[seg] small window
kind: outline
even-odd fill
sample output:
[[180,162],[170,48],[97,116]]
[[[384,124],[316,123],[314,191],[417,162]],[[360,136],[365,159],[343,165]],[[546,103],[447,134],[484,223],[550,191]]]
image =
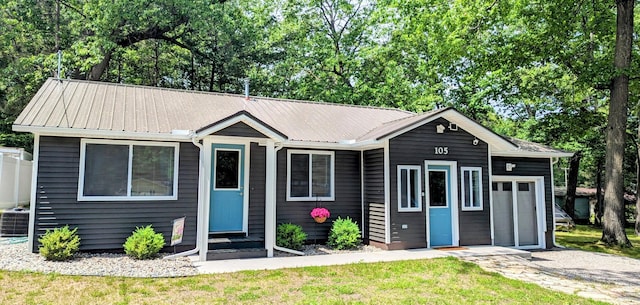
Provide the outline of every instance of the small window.
[[82,139],[81,146],[80,171],[78,189],[78,200],[85,201],[151,200],[177,200],[178,144],[153,142],[130,141],[94,140]]
[[528,192],[529,190],[529,183],[518,183],[518,191]]
[[240,150],[216,149],[215,152],[215,189],[217,190],[221,189],[230,190],[239,190],[240,180],[241,175],[240,172],[241,167],[240,162]]
[[505,182],[501,183],[503,184],[503,191],[512,191],[512,183],[510,182]]
[[462,210],[483,210],[482,178],[482,171],[481,167],[461,167],[462,187]]
[[288,158],[287,201],[297,201],[334,200],[334,153],[329,151],[302,151],[290,150],[288,153]]
[[428,173],[429,204],[430,207],[448,207],[448,201],[447,190],[448,186],[447,179],[447,172],[443,170],[429,170]]
[[421,211],[422,206],[421,204],[422,200],[421,175],[421,166],[405,166],[401,165],[397,167],[398,171],[397,179],[398,179],[397,187],[398,193],[398,211],[402,212],[405,211]]

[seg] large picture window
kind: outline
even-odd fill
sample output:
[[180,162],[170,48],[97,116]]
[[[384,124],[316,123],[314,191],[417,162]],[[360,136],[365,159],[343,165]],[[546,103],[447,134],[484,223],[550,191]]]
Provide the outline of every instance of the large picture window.
[[407,211],[421,211],[422,194],[421,175],[421,166],[415,166],[399,165],[397,178],[398,180],[397,186],[398,194],[398,211],[402,212]]
[[327,151],[307,151],[289,150],[287,157],[288,176],[287,181],[287,200],[292,201],[334,200],[334,153]]
[[177,184],[178,144],[153,142],[95,140],[82,139],[81,144],[81,150],[78,200],[90,201],[121,200],[172,200],[177,199]]
[[483,208],[482,177],[482,169],[479,167],[461,167],[462,191],[462,210],[482,210]]

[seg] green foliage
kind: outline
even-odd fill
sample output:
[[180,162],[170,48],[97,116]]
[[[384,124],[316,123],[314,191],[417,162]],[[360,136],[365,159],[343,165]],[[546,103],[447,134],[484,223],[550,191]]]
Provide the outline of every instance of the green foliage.
[[289,223],[285,223],[278,225],[276,235],[276,245],[286,248],[297,250],[301,249],[305,242],[308,235],[305,233],[300,225]]
[[338,250],[355,248],[360,245],[361,241],[361,233],[359,228],[357,224],[349,217],[345,218],[338,217],[338,219],[333,222],[332,227],[330,231],[328,241],[328,245],[333,248]]
[[156,233],[152,227],[152,224],[145,227],[137,227],[135,231],[127,239],[123,246],[127,255],[137,259],[149,259],[155,257],[157,253],[161,250],[165,243],[165,241],[162,233]]
[[47,230],[45,234],[37,240],[42,244],[39,248],[39,252],[46,260],[57,261],[63,261],[71,259],[78,250],[80,245],[80,239],[77,233],[77,228],[70,230],[68,225],[63,227],[52,230]]

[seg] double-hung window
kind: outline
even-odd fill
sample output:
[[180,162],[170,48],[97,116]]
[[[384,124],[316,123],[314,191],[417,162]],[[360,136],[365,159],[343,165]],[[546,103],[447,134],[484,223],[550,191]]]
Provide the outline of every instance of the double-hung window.
[[462,210],[482,210],[483,208],[482,176],[482,171],[481,167],[461,167],[462,191]]
[[397,170],[398,211],[402,212],[421,211],[422,205],[421,166],[398,165]]
[[287,201],[313,201],[317,200],[330,201],[334,200],[334,153],[330,151],[311,151],[289,150],[287,157],[287,166],[288,170],[287,181]]
[[81,139],[79,186],[78,193],[78,201],[155,200],[177,200],[177,190],[178,158],[179,144],[173,143]]

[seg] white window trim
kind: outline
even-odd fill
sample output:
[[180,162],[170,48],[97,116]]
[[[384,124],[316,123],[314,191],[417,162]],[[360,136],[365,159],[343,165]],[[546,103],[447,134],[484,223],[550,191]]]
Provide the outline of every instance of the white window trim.
[[[407,165],[397,165],[397,177],[396,175],[397,182],[397,198],[398,212],[422,212],[422,193],[421,170],[421,166]],[[417,170],[417,184],[418,188],[417,193],[419,199],[417,207],[409,207],[403,208],[401,205],[401,171],[406,169],[410,175],[411,170]],[[407,198],[410,198],[410,194],[411,190],[407,188]]]
[[[287,170],[286,201],[335,201],[335,153],[332,151],[301,150],[300,150],[287,150]],[[291,197],[291,154],[303,154],[309,155],[309,197]],[[330,155],[330,180],[331,178],[330,184],[331,194],[327,197],[316,197],[312,196],[312,178],[313,180],[312,171],[312,155]]]
[[214,160],[217,160],[217,155],[218,151],[233,151],[238,153],[239,158],[238,171],[237,175],[238,179],[237,184],[238,184],[238,188],[217,188],[215,178],[217,173],[216,166],[217,166],[215,163],[212,169],[213,173],[214,180],[212,184],[213,184],[213,190],[215,191],[219,190],[224,191],[240,191],[241,189],[240,185],[243,183],[241,183],[242,171],[242,161],[243,155],[242,157],[242,152],[240,149],[224,148],[223,148],[218,147],[214,149]]
[[[462,192],[461,201],[462,201],[461,208],[464,211],[482,211],[484,206],[483,189],[482,167],[460,167],[461,187],[461,194]],[[472,185],[472,177],[471,172],[476,171],[479,173],[479,206],[466,206],[466,199],[465,192],[469,192],[469,198],[473,198],[472,189],[470,186]],[[465,171],[469,171],[469,180],[464,182],[464,175]]]
[[[78,184],[78,192],[77,201],[150,201],[177,200],[178,184],[179,145],[179,143],[157,142],[118,140],[90,139],[81,139],[80,152],[80,158]],[[127,194],[126,196],[84,196],[85,161],[87,144],[125,145],[129,146]],[[131,196],[132,155],[133,151],[132,147],[136,145],[141,146],[151,146],[174,147],[174,159],[173,196]]]

